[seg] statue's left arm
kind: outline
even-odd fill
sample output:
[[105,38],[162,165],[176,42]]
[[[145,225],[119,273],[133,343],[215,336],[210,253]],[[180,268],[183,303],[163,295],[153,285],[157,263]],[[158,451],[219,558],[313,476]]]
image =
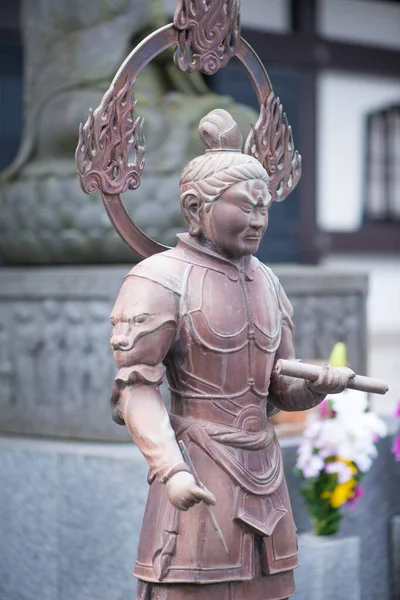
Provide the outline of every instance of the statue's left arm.
[[[280,410],[287,411],[300,411],[312,408],[320,403],[328,393],[332,394],[342,392],[347,386],[348,380],[355,375],[351,369],[337,369],[329,365],[324,365],[321,375],[315,383],[296,378],[286,376],[272,372],[269,391],[268,402]],[[295,360],[295,353],[293,341],[294,328],[293,323],[293,310],[291,304],[278,280],[275,277],[277,296],[282,318],[281,342],[275,356],[275,364],[278,359]]]

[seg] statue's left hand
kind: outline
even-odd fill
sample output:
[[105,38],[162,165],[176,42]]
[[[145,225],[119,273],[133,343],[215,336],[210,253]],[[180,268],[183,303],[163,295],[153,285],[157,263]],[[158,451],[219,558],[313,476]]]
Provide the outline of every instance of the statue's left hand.
[[347,387],[349,380],[355,377],[355,372],[347,367],[334,367],[326,363],[322,368],[318,379],[314,382],[307,381],[307,385],[311,390],[320,394],[333,394],[342,392]]

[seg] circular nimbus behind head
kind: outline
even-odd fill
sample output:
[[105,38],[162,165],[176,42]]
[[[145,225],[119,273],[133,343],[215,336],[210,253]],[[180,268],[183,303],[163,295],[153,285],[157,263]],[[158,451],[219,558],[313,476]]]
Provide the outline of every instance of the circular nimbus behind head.
[[[136,101],[131,90],[139,74],[157,55],[179,43],[179,31],[171,24],[158,30],[149,36],[134,49],[121,66],[100,105],[89,117],[85,125],[80,127],[80,135],[76,155],[76,162],[81,188],[90,195],[99,190],[107,213],[115,229],[128,246],[143,258],[169,249],[145,234],[132,219],[125,208],[121,196],[126,190],[138,187],[144,166],[145,147],[141,119],[135,117]],[[257,123],[252,127],[245,144],[244,154],[241,150],[242,137],[236,123],[228,113],[217,109],[201,120],[199,129],[206,151],[213,164],[214,171],[218,171],[218,160],[222,166],[221,172],[227,172],[225,164],[227,155],[236,156],[229,168],[233,178],[235,169],[241,171],[241,178],[245,169],[255,169],[257,165],[269,178],[269,186],[273,201],[281,201],[292,191],[300,178],[301,168],[301,157],[294,150],[291,130],[278,99],[274,96],[267,72],[253,49],[241,38],[235,54],[248,73],[260,103],[260,113]],[[195,161],[205,158],[201,157],[190,162],[182,171],[181,191],[190,170],[196,166]],[[108,134],[104,134],[104,122],[111,117]],[[191,177],[193,183],[200,182],[199,178]],[[129,162],[128,156],[133,156],[133,162]]]

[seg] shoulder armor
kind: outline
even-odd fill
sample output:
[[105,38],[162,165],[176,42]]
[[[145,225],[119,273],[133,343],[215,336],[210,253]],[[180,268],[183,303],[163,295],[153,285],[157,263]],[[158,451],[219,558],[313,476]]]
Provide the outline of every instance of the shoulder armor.
[[287,325],[292,329],[294,328],[293,321],[293,309],[291,304],[282,286],[279,281],[278,277],[274,274],[272,270],[264,264],[260,262],[260,265],[263,271],[266,276],[272,283],[274,287],[276,294],[278,304],[283,317],[283,322]]
[[151,256],[132,268],[126,278],[133,276],[145,278],[161,285],[176,294],[181,295],[182,291],[184,276],[188,265],[179,260],[179,257],[175,256],[172,250]]

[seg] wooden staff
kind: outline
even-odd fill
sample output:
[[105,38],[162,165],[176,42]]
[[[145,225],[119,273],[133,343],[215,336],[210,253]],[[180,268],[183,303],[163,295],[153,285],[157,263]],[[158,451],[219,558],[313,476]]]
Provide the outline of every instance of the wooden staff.
[[[322,370],[322,367],[315,365],[292,360],[279,359],[276,364],[274,371],[278,374],[304,379],[313,382],[317,380]],[[386,382],[382,380],[356,375],[355,377],[349,380],[347,387],[351,389],[384,395],[388,390],[388,386]]]

